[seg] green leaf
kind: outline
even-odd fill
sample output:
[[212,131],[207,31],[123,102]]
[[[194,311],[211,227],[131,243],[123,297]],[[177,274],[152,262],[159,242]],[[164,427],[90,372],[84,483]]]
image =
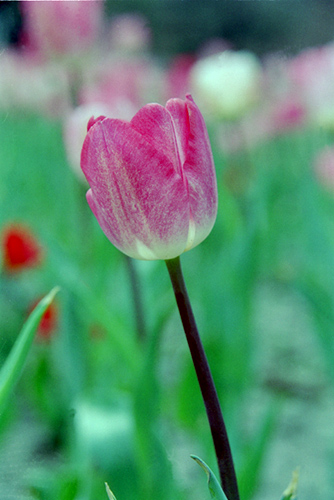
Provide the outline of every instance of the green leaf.
[[220,485],[216,477],[212,471],[206,464],[206,463],[199,458],[199,457],[192,455],[191,454],[191,458],[193,458],[202,468],[206,473],[207,474],[209,491],[210,491],[211,497],[212,498],[219,500],[227,500],[227,498]]
[[294,471],[292,475],[292,479],[289,485],[285,491],[283,493],[283,497],[282,495],[281,500],[293,500],[297,498],[297,489],[299,478],[299,471],[298,469]]
[[135,438],[135,456],[138,475],[138,498],[156,498],[160,500],[168,500],[175,497],[173,477],[171,466],[164,448],[161,444],[156,432],[160,409],[160,393],[157,378],[157,365],[159,357],[161,336],[167,316],[163,314],[158,319],[151,333],[147,335],[142,366],[135,389],[134,398]]
[[276,430],[278,417],[280,414],[282,405],[284,401],[280,398],[270,400],[264,415],[252,440],[244,449],[244,456],[242,465],[238,475],[238,482],[241,499],[248,500],[253,498],[259,483],[267,451],[270,445],[274,431]]
[[14,388],[20,376],[37,328],[42,317],[48,307],[51,303],[54,297],[59,290],[59,287],[55,287],[39,302],[30,315],[24,325],[10,353],[0,371],[0,418],[8,399]]
[[107,483],[105,483],[105,485],[107,493],[109,500],[116,500],[116,498],[111,491]]

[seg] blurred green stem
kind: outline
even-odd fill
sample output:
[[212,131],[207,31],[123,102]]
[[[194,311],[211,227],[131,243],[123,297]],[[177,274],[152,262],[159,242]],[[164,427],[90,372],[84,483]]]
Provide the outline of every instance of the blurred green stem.
[[144,340],[146,335],[146,330],[144,316],[142,300],[141,299],[140,286],[137,269],[136,269],[134,260],[127,256],[125,256],[127,268],[128,270],[131,288],[133,304],[135,316],[136,328],[139,342]]
[[219,402],[217,393],[203,346],[198,331],[188,295],[182,273],[180,259],[178,256],[176,259],[166,260],[166,263],[171,280],[182,322],[191,354],[206,410],[216,454],[222,487],[228,499],[229,500],[239,500],[239,495],[235,471],[230,447],[226,429]]

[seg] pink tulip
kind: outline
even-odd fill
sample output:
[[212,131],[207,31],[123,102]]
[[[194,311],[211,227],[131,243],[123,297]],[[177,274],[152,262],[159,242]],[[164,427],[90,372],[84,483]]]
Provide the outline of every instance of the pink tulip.
[[195,56],[188,54],[179,54],[172,60],[171,64],[166,73],[165,78],[165,85],[166,95],[172,95],[180,97],[185,95],[190,87],[190,80],[191,70],[196,60]]
[[333,84],[334,74],[334,44],[332,43],[320,47],[308,49],[302,52],[288,63],[287,69],[291,84],[294,88],[296,93],[303,101],[308,112],[310,120],[315,124],[329,130],[334,130],[334,88]]
[[111,44],[112,50],[125,53],[130,52],[136,52],[148,49],[151,38],[151,33],[146,19],[139,14],[131,13],[116,15],[111,21],[109,39]]
[[97,36],[102,24],[103,4],[104,2],[100,0],[92,1],[65,1],[61,0],[47,1],[30,1],[26,0],[21,2],[24,19],[24,38],[30,48],[42,54],[49,56],[54,54],[59,55],[71,54],[84,51],[91,47]]
[[165,108],[158,104],[149,104],[140,109],[130,122],[102,117],[89,120],[88,131],[81,154],[81,167],[91,187],[87,194],[87,200],[102,229],[108,238],[116,247],[129,256],[142,260],[171,259],[196,246],[206,238],[214,225],[217,209],[217,192],[215,171],[210,144],[204,120],[192,98],[189,94],[184,101],[176,98],[168,101]]
[[74,173],[76,174],[80,181],[83,181],[86,185],[86,180],[80,166],[80,159],[82,147],[87,131],[87,122],[94,113],[98,115],[107,113],[113,116],[113,111],[104,104],[97,102],[80,106],[71,111],[64,120],[63,135],[63,141],[68,162]]
[[146,95],[156,95],[160,85],[161,78],[160,73],[153,63],[151,59],[141,58],[128,58],[124,57],[120,58],[116,57],[101,61],[97,61],[97,65],[90,65],[84,76],[84,82],[79,93],[79,100],[80,104],[90,104],[98,102],[103,103],[117,112],[116,117],[128,120],[147,102]]
[[63,66],[55,62],[49,62],[43,65],[39,61],[23,52],[9,49],[1,54],[0,91],[0,109],[12,111],[15,108],[21,110],[31,110],[43,113],[50,117],[59,117],[64,115],[68,111],[70,104],[70,84],[68,76]]

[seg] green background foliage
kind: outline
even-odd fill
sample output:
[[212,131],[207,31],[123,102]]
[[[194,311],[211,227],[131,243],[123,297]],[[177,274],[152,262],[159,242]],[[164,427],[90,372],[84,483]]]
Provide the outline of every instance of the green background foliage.
[[[1,358],[3,363],[22,325],[29,303],[55,285],[62,287],[56,301],[59,311],[59,325],[49,344],[34,343],[21,381],[7,409],[6,425],[0,430],[4,456],[10,461],[6,445],[28,422],[32,422],[19,445],[30,451],[15,481],[17,491],[29,491],[34,498],[48,499],[105,498],[104,481],[108,483],[119,500],[158,498],[201,498],[207,494],[205,482],[188,457],[195,452],[215,469],[215,459],[203,406],[163,262],[134,262],[139,276],[147,329],[144,341],[138,339],[126,259],[106,240],[84,200],[85,190],[68,166],[63,149],[61,124],[36,115],[7,113],[1,117],[0,180],[2,225],[15,220],[27,224],[42,243],[45,254],[43,265],[15,277],[2,276]],[[315,407],[322,393],[333,386],[333,270],[334,197],[316,182],[311,165],[316,152],[333,140],[321,130],[307,129],[288,133],[249,150],[224,156],[215,146],[215,136],[210,129],[216,166],[220,201],[217,222],[209,238],[198,247],[182,256],[185,278],[221,400],[234,452],[242,499],[252,499],[261,483],[273,441],[286,405],[314,396]],[[307,321],[321,360],[322,381],[308,388],[309,380],[303,380],[303,366],[296,351],[285,364],[266,367],[261,349],[265,341],[256,319],[269,293],[289,298],[292,311],[301,300],[307,312]],[[276,499],[290,479],[281,477],[281,490],[271,492]],[[275,327],[284,337],[284,324]],[[297,319],[294,327],[298,333],[302,326]],[[284,351],[284,344],[275,347]]]

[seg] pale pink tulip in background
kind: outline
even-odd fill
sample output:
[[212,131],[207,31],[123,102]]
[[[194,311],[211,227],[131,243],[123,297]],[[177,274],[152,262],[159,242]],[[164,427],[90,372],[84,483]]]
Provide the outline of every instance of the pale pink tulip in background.
[[160,83],[160,74],[149,59],[139,58],[113,58],[88,68],[84,75],[84,82],[79,92],[79,100],[80,104],[90,104],[98,102],[103,103],[114,110],[113,117],[130,120],[133,115],[147,102],[148,96],[155,96]]
[[179,54],[173,58],[165,74],[164,83],[166,96],[173,95],[182,98],[186,95],[189,90],[190,86],[191,70],[196,60],[195,56],[188,54]]
[[87,123],[92,116],[97,116],[105,114],[112,116],[112,112],[106,104],[97,102],[80,106],[68,113],[67,117],[64,121],[63,135],[66,154],[69,165],[71,166],[73,171],[82,181],[87,182],[80,167],[80,157],[83,144],[87,131]]
[[59,0],[49,1],[34,1],[26,0],[21,3],[24,20],[24,41],[31,50],[45,56],[71,54],[87,50],[95,41],[99,33],[101,27],[104,3],[102,0],[84,1],[63,1]]
[[119,52],[132,53],[136,53],[148,49],[151,38],[151,33],[146,19],[141,15],[133,13],[134,14],[122,14],[114,17],[111,23],[109,39],[111,45],[111,49]]
[[332,130],[334,129],[334,42],[320,47],[305,50],[297,56],[289,61],[287,69],[291,84],[296,92],[304,102],[310,117],[310,121],[316,125]]
[[50,117],[62,117],[70,109],[70,84],[68,76],[64,66],[55,61],[49,61],[45,64],[41,64],[39,60],[33,57],[29,57],[26,53],[13,50],[5,50],[1,56],[0,87],[0,109],[13,111],[14,109],[37,112],[37,111]]

